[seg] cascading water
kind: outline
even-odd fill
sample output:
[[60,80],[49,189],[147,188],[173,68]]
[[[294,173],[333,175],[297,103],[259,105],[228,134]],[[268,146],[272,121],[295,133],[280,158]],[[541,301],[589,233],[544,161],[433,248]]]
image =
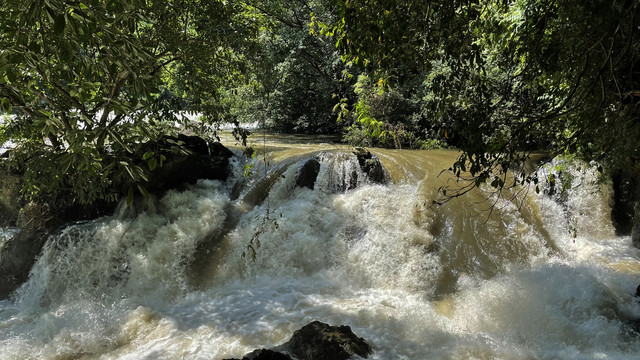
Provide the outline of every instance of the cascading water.
[[[218,359],[240,357],[253,349],[278,345],[290,337],[293,331],[314,320],[347,325],[374,347],[372,359],[636,359],[640,353],[640,342],[623,321],[640,317],[640,306],[632,296],[640,280],[640,251],[632,247],[630,237],[616,237],[610,219],[610,186],[597,184],[594,170],[563,165],[573,184],[561,190],[545,182],[539,195],[532,192],[518,202],[499,199],[491,213],[486,212],[490,191],[483,188],[440,206],[429,206],[444,178],[436,176],[457,156],[454,152],[377,151],[394,182],[384,185],[368,183],[354,156],[334,151],[319,153],[320,145],[276,151],[270,173],[247,182],[243,190],[232,196],[234,182],[202,181],[184,191],[171,191],[135,212],[125,209],[114,216],[68,227],[49,240],[30,277],[10,301],[0,302],[0,359]],[[321,164],[314,189],[295,186],[297,171],[312,152]],[[236,173],[241,175],[241,164],[236,163]],[[249,245],[256,251],[253,261]]]

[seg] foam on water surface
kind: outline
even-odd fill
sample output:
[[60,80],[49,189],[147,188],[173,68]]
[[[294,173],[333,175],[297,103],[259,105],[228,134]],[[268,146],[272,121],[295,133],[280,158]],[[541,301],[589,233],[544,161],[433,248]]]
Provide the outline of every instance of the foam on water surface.
[[[483,215],[480,199],[491,196],[487,189],[437,207],[427,206],[437,184],[432,175],[415,176],[417,171],[433,172],[442,164],[434,159],[451,157],[439,153],[419,164],[416,153],[383,153],[398,166],[409,160],[415,163],[402,182],[388,185],[367,184],[359,173],[358,186],[343,193],[336,184],[350,183],[355,159],[344,155],[319,154],[322,166],[314,190],[294,186],[300,162],[284,167],[268,186],[253,180],[236,201],[228,197],[234,182],[202,182],[182,192],[171,191],[135,216],[124,214],[67,228],[48,243],[29,279],[12,301],[0,301],[0,359],[219,359],[242,356],[255,348],[273,347],[286,341],[295,330],[314,320],[347,325],[374,347],[373,359],[636,359],[640,353],[640,342],[622,321],[640,317],[640,306],[632,296],[639,281],[639,251],[631,246],[629,237],[616,237],[609,219],[610,204],[609,185],[595,185],[591,168],[566,170],[585,185],[573,187],[560,200],[544,194],[529,194],[524,203],[502,201],[491,216]],[[265,200],[248,203],[252,185],[270,189]],[[208,265],[195,272],[191,265],[199,252],[211,257]],[[254,262],[248,254],[250,243],[256,252]],[[235,213],[236,219],[229,218],[230,209],[244,209]]]

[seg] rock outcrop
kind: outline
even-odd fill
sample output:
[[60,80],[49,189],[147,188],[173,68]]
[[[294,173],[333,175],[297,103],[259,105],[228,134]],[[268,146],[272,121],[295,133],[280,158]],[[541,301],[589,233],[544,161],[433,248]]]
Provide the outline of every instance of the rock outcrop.
[[[276,351],[265,349],[258,349],[244,356],[241,360],[292,360],[291,356]],[[227,359],[230,360],[238,360],[236,359]]]
[[354,148],[353,154],[357,157],[360,167],[365,174],[367,174],[368,179],[373,183],[384,184],[388,182],[388,177],[385,171],[384,167],[377,156],[372,155],[369,151],[363,148]]
[[333,326],[317,321],[315,321],[294,332],[292,337],[284,346],[290,349],[293,354],[301,360],[344,360],[356,355],[366,358],[370,355],[372,351],[370,346],[362,338],[358,337],[354,334],[349,326]]
[[299,170],[296,176],[295,182],[297,187],[305,187],[310,189],[314,189],[315,183],[320,170],[320,162],[315,158],[311,158],[306,161]]
[[180,135],[176,137],[166,137],[157,142],[144,144],[142,152],[153,151],[165,157],[163,164],[149,173],[149,182],[145,186],[149,192],[156,193],[179,187],[183,184],[194,184],[198,179],[219,180],[224,181],[230,176],[229,158],[234,154],[221,144],[216,142],[209,144],[202,138],[195,136]]
[[[62,226],[81,220],[88,220],[112,213],[117,204],[98,201],[93,204],[59,208],[43,203],[32,202],[24,204],[19,194],[20,182],[19,175],[12,175],[0,167],[0,227],[18,227],[19,231],[0,248],[0,299],[5,299],[27,279],[32,266],[49,236]],[[203,138],[181,135],[176,137],[168,137],[153,144],[144,144],[140,158],[147,151],[156,151],[165,157],[164,164],[150,172],[149,181],[146,185],[148,192],[159,193],[189,183],[194,183],[199,179],[226,180],[230,173],[229,158],[234,154],[220,143],[208,144]]]
[[0,249],[0,299],[8,298],[11,293],[27,280],[30,271],[42,249],[49,235],[49,231],[45,229],[38,229],[30,228],[28,229],[22,229]]
[[[355,335],[349,326],[333,326],[317,321],[315,321],[297,330],[293,335],[288,342],[276,347],[276,350],[258,349],[244,356],[241,360],[291,360],[289,353],[299,360],[343,360],[348,359],[355,355],[366,358],[372,353],[371,347],[367,344],[365,340]],[[237,359],[226,359],[229,360],[239,360]]]
[[619,171],[612,175],[614,195],[614,204],[612,210],[612,219],[618,235],[631,235],[634,246],[640,248],[640,165],[629,165],[625,170]]

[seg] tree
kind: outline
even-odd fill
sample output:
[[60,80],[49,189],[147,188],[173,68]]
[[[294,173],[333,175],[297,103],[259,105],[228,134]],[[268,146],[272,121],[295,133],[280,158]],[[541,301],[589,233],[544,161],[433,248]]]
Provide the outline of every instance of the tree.
[[250,48],[256,29],[244,4],[236,2],[193,0],[184,1],[110,0],[63,1],[59,0],[3,0],[0,5],[0,101],[5,112],[16,116],[0,129],[1,138],[10,138],[20,143],[14,158],[25,170],[25,191],[28,196],[53,194],[72,203],[88,203],[100,199],[116,200],[124,188],[144,190],[147,174],[162,163],[162,157],[152,152],[138,153],[142,143],[176,131],[176,123],[188,127],[189,121],[179,110],[202,112],[209,121],[215,121],[217,88],[241,68],[243,51]]
[[345,80],[343,74],[346,69],[331,39],[313,32],[312,19],[327,19],[331,17],[321,0],[302,0],[290,1],[270,0],[268,1],[247,1],[248,5],[259,15],[262,26],[256,41],[257,51],[246,57],[249,65],[247,75],[251,80],[248,84],[236,89],[228,89],[229,100],[235,111],[234,115],[246,121],[257,121],[275,131],[293,133],[338,133],[341,125],[336,122],[337,115],[332,111],[337,98],[345,97],[350,91],[351,82]]
[[426,94],[421,103],[422,112],[439,131],[440,136],[463,151],[451,170],[460,177],[470,173],[470,184],[453,195],[458,195],[488,180],[499,191],[507,184],[507,171],[517,167],[518,183],[537,182],[537,178],[526,175],[522,165],[531,150],[546,150],[553,156],[570,152],[590,160],[598,160],[606,169],[615,170],[639,159],[640,142],[620,140],[621,135],[635,139],[640,135],[637,104],[640,72],[638,35],[639,1],[522,0],[456,1],[355,0],[334,2],[339,19],[324,30],[334,36],[346,59],[362,65],[384,86],[399,84],[414,76],[421,76],[427,85]]

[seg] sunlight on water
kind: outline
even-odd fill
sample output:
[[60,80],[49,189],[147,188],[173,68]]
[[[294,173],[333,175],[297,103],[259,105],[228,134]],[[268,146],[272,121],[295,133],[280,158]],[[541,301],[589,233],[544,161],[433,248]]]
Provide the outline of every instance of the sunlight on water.
[[[595,169],[566,166],[575,184],[562,195],[530,194],[523,203],[501,200],[491,216],[485,210],[490,191],[484,188],[441,206],[428,206],[445,179],[437,175],[455,159],[456,152],[376,151],[394,183],[387,185],[369,184],[347,149],[327,144],[300,145],[272,141],[270,157],[273,175],[264,180],[258,163],[255,178],[244,180],[245,188],[233,199],[228,195],[242,172],[242,162],[234,162],[236,177],[225,182],[203,181],[182,192],[172,191],[146,205],[135,217],[129,212],[67,228],[50,240],[27,282],[10,301],[0,301],[0,359],[218,359],[240,357],[256,348],[276,346],[286,341],[294,331],[313,320],[348,325],[374,347],[373,359],[637,359],[640,343],[622,321],[640,317],[640,304],[631,297],[640,280],[640,251],[632,247],[629,237],[616,237],[610,219],[610,184],[595,185]],[[301,163],[314,153],[322,164],[314,190],[294,186]],[[358,175],[357,186],[342,192],[354,172]],[[247,255],[251,237],[256,254],[255,262]]]

